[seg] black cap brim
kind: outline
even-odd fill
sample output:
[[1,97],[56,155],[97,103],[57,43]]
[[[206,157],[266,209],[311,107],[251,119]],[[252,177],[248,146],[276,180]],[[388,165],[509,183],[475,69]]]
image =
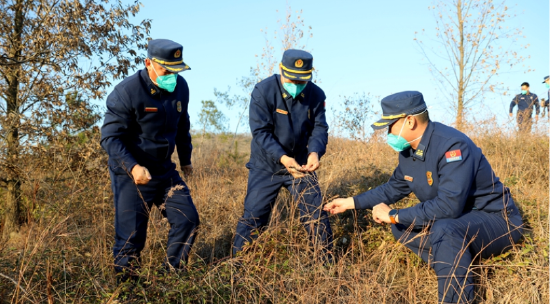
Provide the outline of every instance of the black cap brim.
[[381,119],[371,125],[371,126],[374,130],[378,130],[383,129],[390,126],[398,120],[401,118],[396,118],[394,119]]
[[158,64],[160,65],[168,71],[173,73],[177,73],[192,69],[189,66],[183,62],[180,64],[176,65],[172,65]]

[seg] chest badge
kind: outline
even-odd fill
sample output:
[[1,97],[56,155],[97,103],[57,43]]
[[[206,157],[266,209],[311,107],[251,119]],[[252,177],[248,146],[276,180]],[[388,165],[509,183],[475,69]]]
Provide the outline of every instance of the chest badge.
[[431,171],[427,171],[426,173],[428,185],[431,186],[433,185],[433,180],[432,173]]
[[145,112],[154,113],[158,112],[158,108],[156,107],[146,107],[145,110]]
[[181,101],[178,101],[177,104],[177,110],[178,112],[182,112],[182,108]]
[[404,178],[406,181],[413,182],[413,177],[406,175],[405,174]]
[[276,112],[284,115],[288,115],[288,111],[287,111],[280,109],[276,109]]

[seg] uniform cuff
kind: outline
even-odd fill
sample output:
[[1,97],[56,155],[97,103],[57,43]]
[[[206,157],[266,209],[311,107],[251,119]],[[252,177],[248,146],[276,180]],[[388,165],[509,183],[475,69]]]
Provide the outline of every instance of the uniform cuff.
[[191,165],[191,161],[190,159],[186,159],[184,160],[180,159],[179,162],[180,160],[180,167],[187,166],[187,165]]
[[359,196],[355,196],[353,197],[355,209],[357,210],[368,209],[372,209],[367,203],[359,198]]
[[139,164],[137,162],[133,162],[129,163],[124,162],[124,168],[128,168],[126,170],[130,175],[131,173],[133,168],[137,165]]
[[275,155],[275,159],[274,160],[275,164],[282,164],[281,162],[281,158],[285,155],[287,155],[287,153],[283,151],[280,151],[279,153]]
[[308,147],[308,155],[313,152],[316,152],[318,155],[320,159],[324,154],[324,149],[321,149],[318,147],[311,146],[313,147]]
[[400,209],[398,215],[399,223],[404,225],[406,226],[410,226],[408,225],[412,224],[415,219],[415,218],[411,213],[411,212],[410,208],[403,208],[405,209]]

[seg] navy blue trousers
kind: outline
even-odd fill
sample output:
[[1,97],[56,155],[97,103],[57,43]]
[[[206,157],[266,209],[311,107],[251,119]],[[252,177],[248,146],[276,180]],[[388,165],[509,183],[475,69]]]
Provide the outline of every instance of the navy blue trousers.
[[[133,260],[139,261],[141,252],[146,242],[147,227],[150,209],[154,204],[160,207],[162,215],[167,218],[170,225],[167,248],[167,256],[165,262],[176,268],[180,267],[181,261],[186,262],[194,240],[199,222],[199,217],[190,195],[189,189],[175,170],[162,178],[156,178],[154,175],[147,185],[136,185],[128,174],[116,174],[111,169],[110,171],[115,208],[115,240],[113,251],[116,271],[119,272],[128,267]],[[169,198],[168,193],[173,186],[179,186],[179,190],[174,189],[173,194]]]
[[[286,187],[289,191],[296,202],[300,211],[300,219],[308,233],[312,242],[316,246],[320,245],[323,250],[330,250],[332,247],[332,233],[327,213],[322,210],[322,197],[316,174],[309,174],[304,177],[299,179],[295,179],[290,175],[276,175],[266,171],[251,169],[249,173],[247,193],[244,204],[244,212],[243,216],[239,221],[236,230],[236,234],[233,247],[233,255],[240,251],[246,242],[251,242],[253,238],[252,233],[255,230],[259,232],[265,228],[267,224],[273,207],[279,191],[282,187]],[[256,238],[257,234],[253,236]]]
[[522,219],[517,209],[514,205],[503,212],[491,213],[475,210],[466,213],[455,219],[443,219],[435,221],[428,229],[429,234],[423,233],[422,229],[413,229],[409,232],[406,226],[399,224],[391,226],[395,238],[416,253],[435,270],[438,280],[438,291],[439,303],[470,303],[475,299],[474,288],[474,276],[469,267],[473,260],[477,258],[487,258],[493,255],[498,255],[508,250],[520,239],[522,232]]

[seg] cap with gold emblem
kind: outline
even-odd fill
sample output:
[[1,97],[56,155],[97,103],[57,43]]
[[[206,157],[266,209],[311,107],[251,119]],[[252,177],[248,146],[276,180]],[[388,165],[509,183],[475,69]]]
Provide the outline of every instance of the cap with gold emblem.
[[305,81],[309,81],[312,79],[313,65],[313,58],[311,54],[303,50],[289,49],[284,52],[282,60],[280,64],[281,71],[283,76],[288,79],[294,80]]
[[183,46],[173,41],[166,39],[155,39],[148,42],[148,50],[147,55],[149,59],[157,63],[167,70],[176,73],[181,72],[187,70],[191,70],[189,66],[183,62],[183,58],[182,54],[183,50]]
[[392,125],[395,122],[401,118],[411,115],[419,114],[427,110],[427,107],[422,94],[417,91],[404,91],[387,96],[381,100],[382,114],[382,118],[370,126],[375,130],[382,129]]

